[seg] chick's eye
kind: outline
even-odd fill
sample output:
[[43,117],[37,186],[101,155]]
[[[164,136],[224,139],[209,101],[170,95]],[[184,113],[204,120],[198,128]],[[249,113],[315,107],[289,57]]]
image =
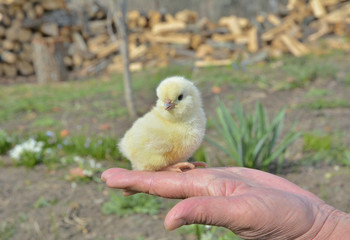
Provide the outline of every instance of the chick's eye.
[[183,98],[183,94],[182,94],[178,96],[178,100],[181,101]]

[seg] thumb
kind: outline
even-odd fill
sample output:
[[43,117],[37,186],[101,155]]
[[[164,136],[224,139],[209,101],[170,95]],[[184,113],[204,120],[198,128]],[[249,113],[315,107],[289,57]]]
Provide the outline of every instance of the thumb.
[[243,202],[239,200],[239,197],[193,197],[183,200],[174,206],[168,213],[165,219],[164,225],[167,230],[170,231],[180,227],[183,225],[196,224],[204,224],[209,225],[222,226],[231,229],[243,216],[247,214],[246,205],[241,203]]

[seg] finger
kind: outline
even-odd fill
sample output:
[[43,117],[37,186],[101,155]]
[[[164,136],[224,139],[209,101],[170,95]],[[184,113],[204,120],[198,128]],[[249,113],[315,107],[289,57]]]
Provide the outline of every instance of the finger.
[[180,173],[159,171],[161,172],[141,171],[134,171],[118,168],[107,169],[102,175],[101,179],[106,182],[107,186],[113,188],[126,189],[130,191],[143,192],[169,198],[183,198],[202,195],[209,195],[205,181],[211,177],[203,171],[207,169],[196,169]]
[[166,216],[164,224],[165,228],[169,231],[176,229],[183,225],[196,224],[203,224],[210,225],[221,226],[232,229],[235,224],[245,219],[250,215],[247,210],[246,206],[241,200],[240,202],[240,197],[193,197],[183,200],[173,207]]

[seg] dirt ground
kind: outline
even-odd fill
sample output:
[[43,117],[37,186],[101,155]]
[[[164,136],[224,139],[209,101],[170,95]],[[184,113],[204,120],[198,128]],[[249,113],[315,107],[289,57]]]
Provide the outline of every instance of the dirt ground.
[[[185,234],[181,231],[166,232],[163,226],[163,221],[167,212],[178,200],[169,200],[163,199],[165,205],[160,214],[153,216],[135,214],[128,217],[119,217],[112,215],[104,215],[101,210],[102,204],[108,200],[108,192],[103,183],[94,182],[84,183],[72,183],[64,179],[67,169],[48,170],[45,166],[38,166],[33,169],[28,169],[21,167],[5,166],[0,167],[0,222],[7,222],[7,227],[14,230],[11,239],[19,240],[30,239],[102,239],[147,239],[151,240],[172,239],[195,239],[194,235]],[[300,154],[301,140],[297,140],[293,147],[284,168],[280,175],[321,197],[327,203],[345,212],[350,212],[350,168],[335,163],[303,164],[298,161],[304,157]],[[222,96],[232,93],[245,104],[251,104],[260,99],[269,112],[273,113],[285,106],[297,106],[307,101],[305,96],[312,87],[331,89],[335,94],[324,98],[338,97],[350,102],[350,85],[342,83],[336,79],[317,79],[305,88],[299,88],[283,91],[270,91],[252,87],[235,90],[229,86],[223,87]],[[311,131],[317,129],[342,133],[343,140],[348,147],[350,146],[350,107],[315,110],[311,110],[307,108],[289,107],[287,115],[287,129],[294,120],[298,120],[298,130]],[[213,117],[215,105],[214,94],[208,89],[202,89],[207,115]],[[114,131],[120,136],[131,123],[124,118],[116,119]],[[39,208],[33,207],[40,197],[56,202],[50,206]],[[346,72],[349,65],[343,61],[350,57],[348,55],[344,58],[334,59]],[[153,96],[141,104],[146,105],[154,100]],[[112,167],[109,163],[103,163],[105,169]],[[208,135],[214,130],[209,129]],[[216,153],[211,151],[211,155]]]

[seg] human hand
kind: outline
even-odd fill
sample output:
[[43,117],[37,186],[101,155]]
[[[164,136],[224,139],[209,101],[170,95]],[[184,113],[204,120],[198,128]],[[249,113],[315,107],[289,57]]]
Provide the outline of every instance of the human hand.
[[195,223],[227,227],[243,239],[343,239],[344,229],[350,229],[350,223],[349,216],[326,204],[315,195],[280,177],[262,171],[244,168],[216,168],[196,169],[181,173],[167,172],[131,171],[124,169],[112,168],[104,172],[101,178],[109,187],[122,189],[133,192],[142,192],[167,198],[185,199],[173,207],[166,216],[165,225],[166,230],[173,230],[181,226]]

